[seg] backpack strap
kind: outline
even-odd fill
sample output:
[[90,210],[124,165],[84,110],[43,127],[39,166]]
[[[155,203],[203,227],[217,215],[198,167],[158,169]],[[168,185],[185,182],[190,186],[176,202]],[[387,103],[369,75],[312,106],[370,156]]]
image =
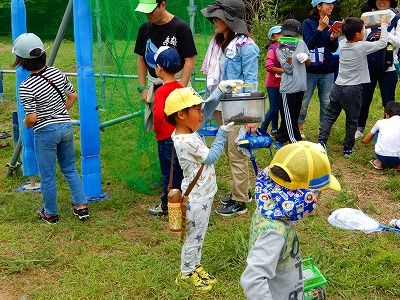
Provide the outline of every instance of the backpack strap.
[[182,199],[181,205],[182,221],[181,240],[183,243],[186,232],[186,214],[187,206],[188,196],[197,182],[200,177],[205,165],[203,164],[202,164],[195,177],[189,185]]
[[[64,100],[64,98],[59,88],[50,80],[39,72],[40,73],[33,73],[29,75],[32,77],[40,77],[44,79],[48,84],[52,86],[55,91],[57,92],[63,102]],[[47,67],[46,68],[47,70]]]
[[387,30],[389,33],[392,29],[397,27],[397,24],[400,19],[400,15],[398,14],[396,14],[391,21],[389,26],[388,26]]

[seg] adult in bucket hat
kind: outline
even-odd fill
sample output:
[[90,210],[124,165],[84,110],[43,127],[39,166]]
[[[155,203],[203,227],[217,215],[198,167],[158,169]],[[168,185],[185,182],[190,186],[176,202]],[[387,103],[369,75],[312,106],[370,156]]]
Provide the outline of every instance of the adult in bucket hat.
[[175,76],[178,81],[185,87],[189,84],[191,75],[195,64],[195,58],[197,52],[191,30],[187,23],[186,23],[176,16],[170,13],[167,9],[167,0],[139,0],[139,4],[136,8],[136,12],[145,14],[149,22],[143,24],[138,31],[134,52],[138,55],[137,62],[138,84],[137,90],[140,95],[142,101],[146,103],[145,117],[146,131],[152,130],[152,104],[154,101],[154,93],[157,88],[162,85],[162,81],[157,77],[155,70],[154,55],[161,46],[169,46],[176,49],[181,59],[180,67]]
[[247,259],[247,266],[241,277],[241,284],[248,299],[304,299],[301,252],[295,222],[309,215],[315,208],[320,195],[320,190],[328,188],[336,191],[340,190],[340,184],[332,174],[329,161],[324,149],[321,145],[305,141],[301,141],[296,143],[287,145],[278,150],[269,166],[261,172],[256,179],[255,195],[257,206],[253,215],[250,232],[249,251]]
[[[214,24],[215,34],[209,45],[201,70],[205,74],[207,79],[206,88],[206,97],[212,93],[217,87],[221,80],[228,80],[239,79],[254,86],[254,90],[257,90],[258,84],[258,62],[260,51],[258,47],[250,37],[245,21],[246,6],[242,0],[217,0],[212,4],[201,10],[202,14]],[[250,184],[249,180],[250,172],[248,165],[248,159],[242,152],[238,150],[235,141],[242,126],[238,125],[234,127],[233,131],[228,133],[227,152],[231,166],[232,178],[232,192],[230,196],[225,196],[221,199],[222,207],[217,208],[216,212],[223,216],[229,216],[237,214],[242,214],[247,212],[246,203],[252,199],[249,193]],[[214,116],[218,124],[222,124],[221,108],[220,106],[215,109]],[[211,115],[213,112],[205,112],[205,115]]]
[[218,18],[224,21],[232,31],[236,33],[241,34],[249,35],[249,34],[245,20],[246,8],[242,0],[217,0],[215,3],[201,10],[202,14],[212,22],[212,18]]

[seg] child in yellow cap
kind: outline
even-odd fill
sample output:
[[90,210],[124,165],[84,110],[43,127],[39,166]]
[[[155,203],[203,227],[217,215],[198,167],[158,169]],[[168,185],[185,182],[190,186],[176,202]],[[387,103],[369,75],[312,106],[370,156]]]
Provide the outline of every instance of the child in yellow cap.
[[248,299],[303,299],[303,279],[301,258],[298,239],[295,226],[296,221],[306,216],[314,210],[321,189],[328,188],[336,191],[340,191],[340,185],[336,178],[331,174],[331,167],[325,151],[321,145],[305,141],[287,145],[277,151],[270,165],[257,176],[255,191],[257,207],[253,215],[250,233],[249,252],[247,260],[247,266],[241,277],[241,284]]
[[[203,124],[203,113],[202,108],[204,101],[196,91],[189,87],[176,89],[167,97],[164,111],[167,116],[167,121],[176,127],[175,131],[171,135],[179,162],[182,169],[184,178],[181,185],[182,195],[187,190],[189,185],[196,176],[203,164],[204,166],[200,176],[188,197],[186,217],[187,225],[185,240],[181,255],[181,271],[176,278],[176,282],[184,281],[193,284],[198,291],[207,292],[211,290],[216,279],[203,269],[201,262],[202,247],[208,225],[213,199],[217,191],[216,177],[214,166],[222,152],[228,133],[233,128],[233,122],[221,126],[218,131],[210,150],[197,132]],[[209,98],[215,98],[216,93],[221,96],[228,86],[234,88],[237,82],[233,81],[222,81],[219,85],[219,91],[213,93]]]

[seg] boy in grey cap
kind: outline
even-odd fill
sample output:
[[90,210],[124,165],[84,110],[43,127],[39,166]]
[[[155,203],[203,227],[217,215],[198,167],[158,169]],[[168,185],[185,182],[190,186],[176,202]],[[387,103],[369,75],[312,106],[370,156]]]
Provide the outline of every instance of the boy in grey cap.
[[[281,123],[275,138],[277,142],[283,144],[287,142],[294,143],[302,140],[298,126],[298,119],[300,112],[304,92],[307,88],[307,77],[305,63],[309,63],[309,51],[304,41],[298,39],[297,44],[293,43],[293,49],[288,49],[283,43],[277,50],[277,57],[284,71],[282,75],[280,86],[280,91],[282,95],[282,104],[280,107],[281,119]],[[285,37],[297,38],[300,34],[301,23],[294,19],[286,19],[282,25],[282,36]]]

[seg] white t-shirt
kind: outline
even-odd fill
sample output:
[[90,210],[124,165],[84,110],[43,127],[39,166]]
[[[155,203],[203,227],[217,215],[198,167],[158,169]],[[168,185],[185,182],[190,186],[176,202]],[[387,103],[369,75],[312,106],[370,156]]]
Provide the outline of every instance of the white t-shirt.
[[396,157],[400,157],[400,116],[396,115],[388,119],[378,120],[373,127],[370,132],[374,135],[378,131],[378,136],[377,141],[375,145],[375,153],[379,155],[385,156]]
[[[208,155],[210,150],[202,140],[199,134],[196,132],[189,134],[176,134],[175,131],[171,135],[179,162],[180,165],[183,171],[184,178],[181,185],[182,192],[183,194],[196,175],[201,166],[204,162]],[[211,198],[216,194],[217,190],[216,178],[214,165],[208,165],[206,164],[203,169],[202,173],[195,186],[189,195],[190,202],[201,202],[205,198]]]

